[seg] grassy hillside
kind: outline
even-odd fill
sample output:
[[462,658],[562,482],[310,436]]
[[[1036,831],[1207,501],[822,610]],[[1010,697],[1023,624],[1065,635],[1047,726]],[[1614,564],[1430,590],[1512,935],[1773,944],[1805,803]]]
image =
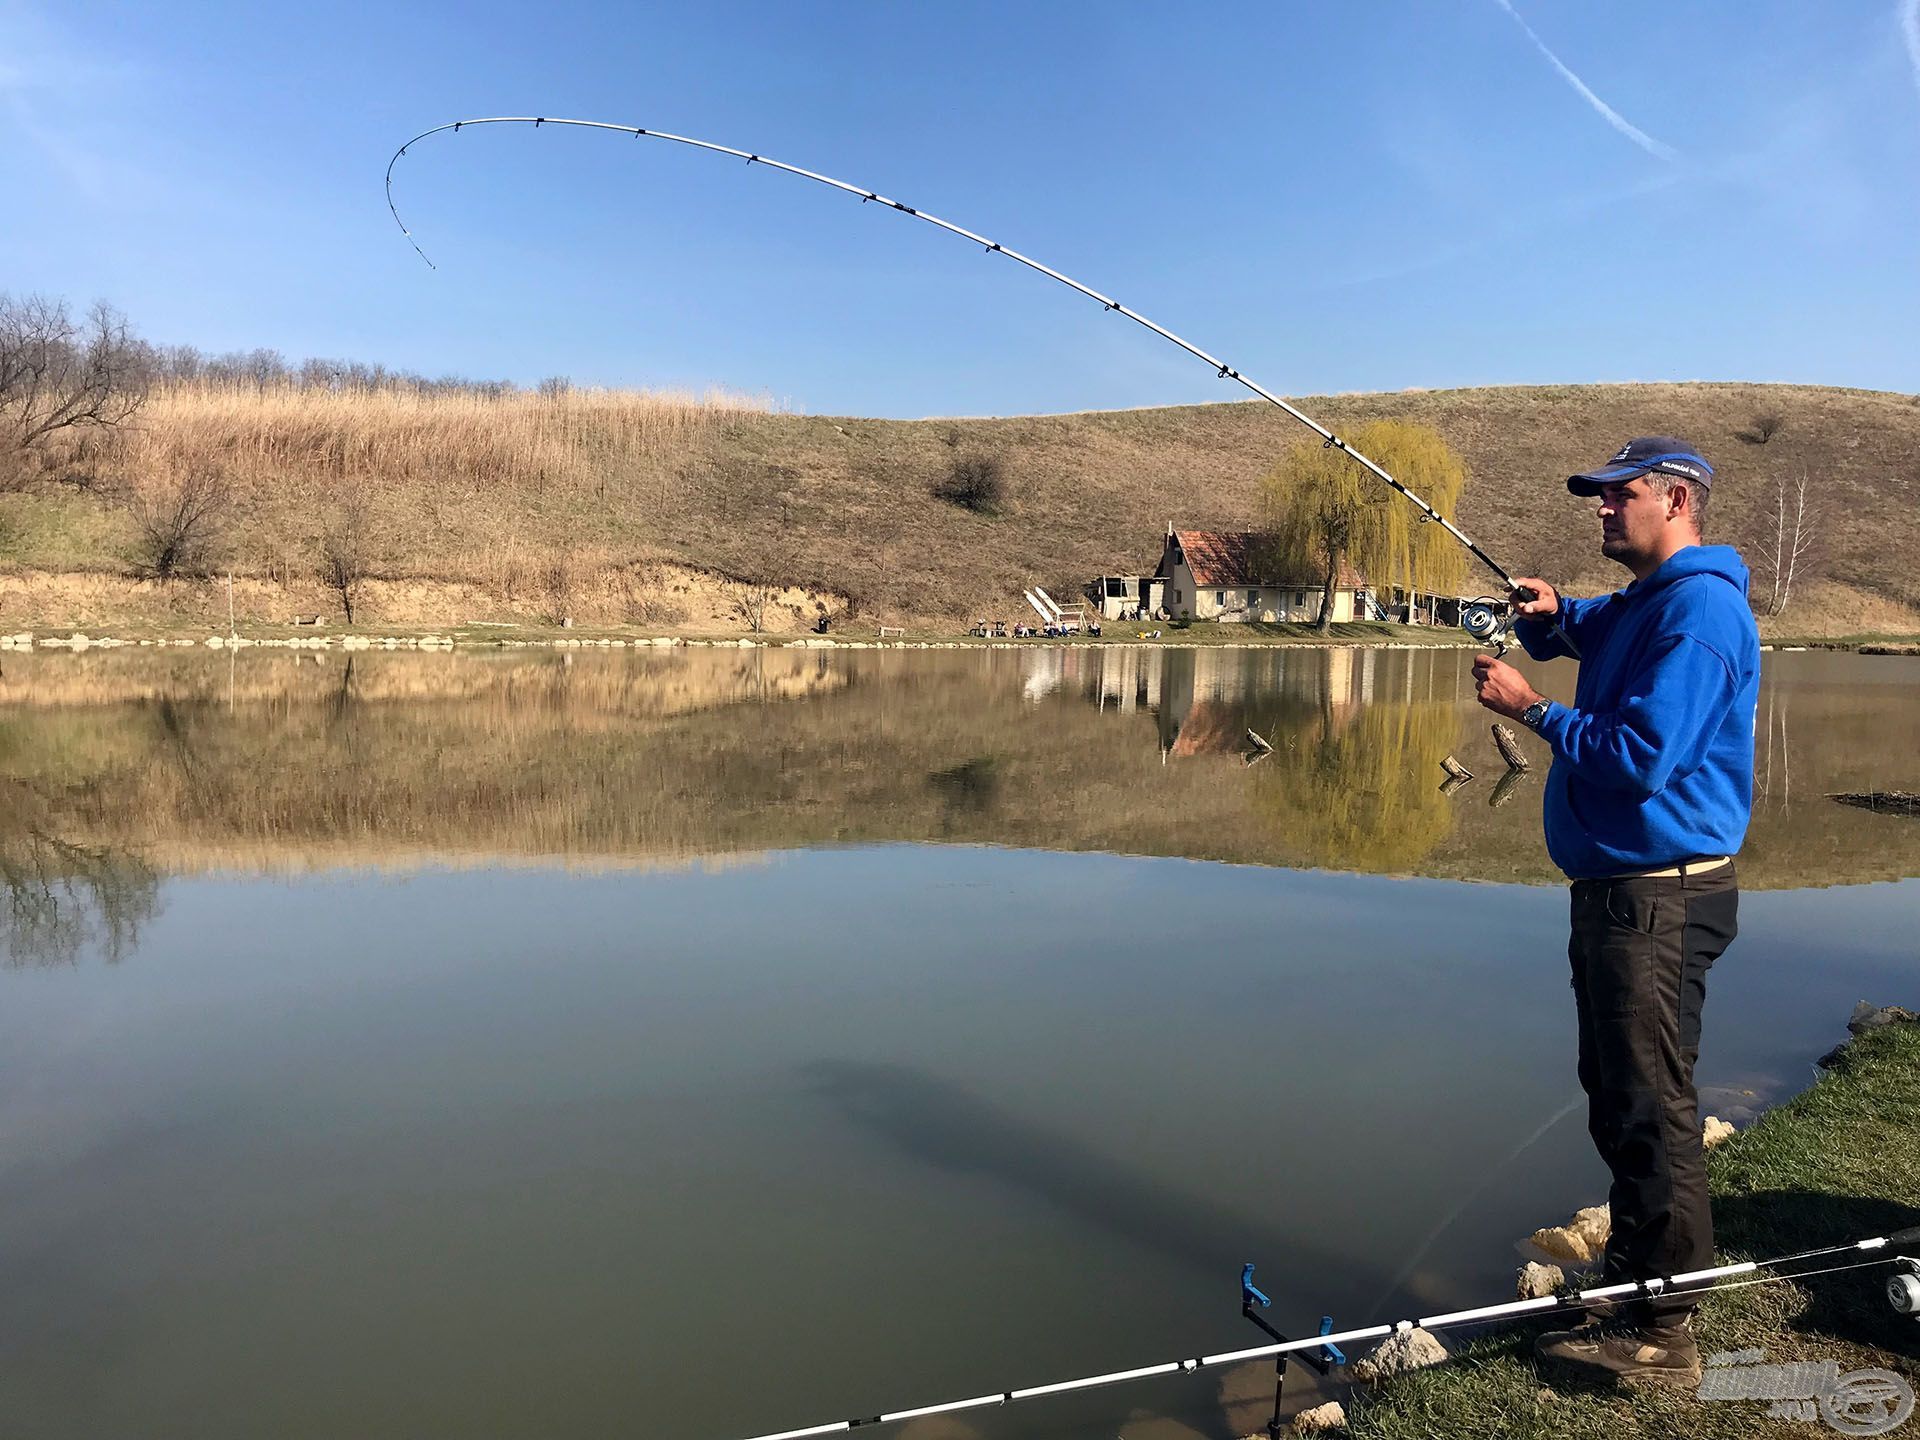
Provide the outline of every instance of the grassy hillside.
[[[476,588],[501,613],[654,624],[699,622],[684,606],[646,604],[662,565],[778,582],[852,598],[859,611],[949,623],[983,612],[1015,614],[1020,588],[1037,582],[1071,592],[1094,573],[1151,570],[1165,525],[1244,526],[1256,515],[1259,477],[1307,432],[1263,402],[1007,419],[888,421],[774,414],[741,402],[598,392],[497,397],[251,392],[188,385],[162,393],[119,459],[113,498],[70,494],[0,499],[0,564],[12,571],[131,576],[150,558],[137,521],[166,510],[193,476],[211,476],[218,501],[200,568],[266,580],[285,593],[260,615],[330,607],[316,580],[330,536],[352,530],[372,574],[392,582],[367,621],[456,623],[474,608]],[[1780,482],[1807,476],[1819,517],[1815,577],[1778,628],[1797,635],[1919,629],[1920,397],[1813,387],[1705,383],[1505,388],[1305,399],[1304,408],[1340,430],[1380,416],[1430,424],[1464,454],[1473,472],[1460,517],[1466,529],[1511,567],[1578,582],[1613,583],[1618,572],[1594,560],[1596,525],[1557,477],[1600,460],[1627,435],[1672,431],[1695,441],[1720,468],[1710,525],[1718,538],[1752,541]],[[932,494],[957,466],[984,456],[999,461],[1006,494],[996,514],[976,514]],[[0,585],[0,619],[57,623],[58,594]],[[123,604],[192,612],[214,603],[213,592],[176,584],[124,595]],[[1755,426],[1762,415],[1779,419],[1764,443]]]

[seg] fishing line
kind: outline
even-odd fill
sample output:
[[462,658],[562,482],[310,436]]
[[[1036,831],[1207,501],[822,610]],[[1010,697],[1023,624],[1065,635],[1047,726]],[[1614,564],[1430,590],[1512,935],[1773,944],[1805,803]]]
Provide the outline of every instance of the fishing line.
[[[1498,577],[1508,593],[1516,588],[1511,574],[1449,519],[1377,463],[1353,448],[1331,430],[1222,360],[1120,302],[1047,265],[966,228],[864,187],[759,154],[704,140],[636,126],[586,120],[545,117],[486,117],[446,123],[422,132],[405,143],[391,156],[386,174],[386,196],[394,220],[424,262],[437,269],[399,215],[393,194],[394,166],[415,144],[433,135],[484,125],[569,126],[659,140],[731,157],[813,181],[934,226],[983,247],[985,253],[1001,255],[1062,284],[1143,327],[1213,368],[1219,378],[1234,381],[1278,408],[1321,438],[1324,447],[1341,451],[1417,507],[1424,522],[1436,522]],[[1478,638],[1485,638],[1471,626],[1465,627]]]
[[1426,1236],[1385,1289],[1363,1312],[1370,1315],[1378,1311],[1391,1295],[1402,1289],[1433,1246],[1476,1200],[1491,1187],[1502,1171],[1516,1160],[1586,1101],[1585,1093],[1575,1095],[1502,1158],[1482,1171],[1480,1181]]

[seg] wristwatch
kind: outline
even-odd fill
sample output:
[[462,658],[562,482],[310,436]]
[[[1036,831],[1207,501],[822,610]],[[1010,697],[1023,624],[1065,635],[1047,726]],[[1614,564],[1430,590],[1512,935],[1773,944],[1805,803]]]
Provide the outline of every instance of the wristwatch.
[[1520,718],[1521,723],[1531,730],[1535,730],[1544,719],[1551,703],[1548,699],[1541,699],[1528,706]]

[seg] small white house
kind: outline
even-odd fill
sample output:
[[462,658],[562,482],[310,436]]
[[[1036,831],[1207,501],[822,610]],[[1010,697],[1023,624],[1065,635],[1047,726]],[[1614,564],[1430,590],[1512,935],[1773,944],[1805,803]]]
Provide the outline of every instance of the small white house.
[[[1156,578],[1163,580],[1167,614],[1180,619],[1228,622],[1311,622],[1318,619],[1324,592],[1324,575],[1310,577],[1278,573],[1275,547],[1259,532],[1178,530],[1169,525]],[[1344,622],[1370,613],[1365,578],[1344,564],[1336,582],[1332,620]]]
[[1089,594],[1098,606],[1103,619],[1111,621],[1147,619],[1163,611],[1165,604],[1165,581],[1161,577],[1129,576],[1099,576],[1089,588]]

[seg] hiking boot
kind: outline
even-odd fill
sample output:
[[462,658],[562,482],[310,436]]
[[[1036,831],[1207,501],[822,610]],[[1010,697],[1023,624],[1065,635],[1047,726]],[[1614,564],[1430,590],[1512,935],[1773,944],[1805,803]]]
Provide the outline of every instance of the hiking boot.
[[1593,1338],[1594,1332],[1601,1327],[1614,1323],[1619,1314],[1615,1301],[1604,1300],[1591,1302],[1582,1318],[1571,1327],[1544,1332],[1535,1339],[1536,1356],[1545,1357],[1551,1348],[1573,1341],[1583,1341]]
[[1537,1359],[1547,1364],[1572,1368],[1595,1377],[1606,1376],[1626,1385],[1660,1385],[1687,1388],[1697,1387],[1703,1371],[1689,1316],[1665,1321],[1632,1323],[1612,1319],[1542,1336],[1535,1346]]

